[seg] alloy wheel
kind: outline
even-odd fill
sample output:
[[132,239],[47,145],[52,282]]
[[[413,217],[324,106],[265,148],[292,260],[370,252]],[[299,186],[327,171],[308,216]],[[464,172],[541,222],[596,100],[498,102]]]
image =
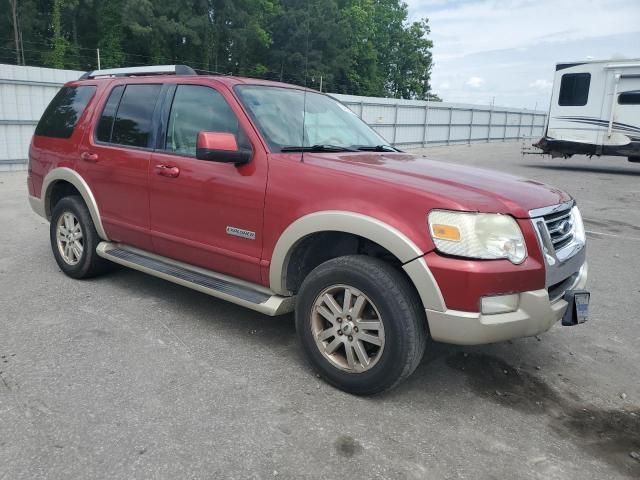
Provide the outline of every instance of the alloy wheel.
[[58,219],[56,227],[56,237],[58,249],[61,256],[65,263],[69,265],[74,265],[78,264],[82,257],[84,248],[83,232],[79,221],[75,215],[69,211],[65,211]]
[[376,307],[369,297],[354,287],[340,284],[328,287],[319,294],[314,303],[310,324],[315,343],[323,357],[336,367],[351,373],[360,373],[371,369],[379,360],[384,349],[385,342],[383,321]]

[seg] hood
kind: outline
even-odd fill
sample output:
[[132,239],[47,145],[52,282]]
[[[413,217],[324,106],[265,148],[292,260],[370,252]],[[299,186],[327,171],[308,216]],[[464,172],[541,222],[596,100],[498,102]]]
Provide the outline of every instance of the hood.
[[304,162],[310,163],[373,179],[423,192],[431,197],[438,207],[469,211],[508,213],[518,218],[527,218],[529,210],[567,202],[572,198],[561,190],[536,181],[494,171],[431,160],[421,156],[403,153],[382,153],[374,152],[352,153],[322,153],[304,153]]

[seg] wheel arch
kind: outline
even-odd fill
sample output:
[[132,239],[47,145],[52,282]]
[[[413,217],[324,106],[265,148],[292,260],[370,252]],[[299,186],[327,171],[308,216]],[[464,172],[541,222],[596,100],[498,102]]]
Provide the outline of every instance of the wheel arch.
[[60,167],[52,170],[45,176],[42,188],[42,198],[45,216],[50,220],[52,213],[52,194],[61,183],[68,183],[80,194],[88,209],[100,239],[108,241],[109,239],[103,227],[97,203],[91,190],[85,180],[75,171],[66,167]]
[[424,252],[401,231],[373,217],[353,212],[332,210],[312,213],[298,219],[287,227],[278,239],[272,255],[269,272],[269,282],[271,290],[282,295],[290,295],[287,280],[290,261],[297,247],[310,235],[326,232],[340,232],[355,235],[378,245],[386,250],[397,259],[415,287],[425,307],[440,311],[445,309],[443,298],[436,281],[423,258]]

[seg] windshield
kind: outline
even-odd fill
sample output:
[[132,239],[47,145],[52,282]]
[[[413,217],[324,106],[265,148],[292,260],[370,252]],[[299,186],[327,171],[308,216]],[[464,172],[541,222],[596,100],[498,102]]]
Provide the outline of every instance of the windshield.
[[349,109],[337,101],[325,95],[307,91],[305,100],[305,92],[299,89],[253,85],[242,85],[235,88],[241,100],[273,151],[291,151],[298,147],[322,146],[331,148],[335,147],[349,150],[385,147],[391,148],[388,143],[361,120]]

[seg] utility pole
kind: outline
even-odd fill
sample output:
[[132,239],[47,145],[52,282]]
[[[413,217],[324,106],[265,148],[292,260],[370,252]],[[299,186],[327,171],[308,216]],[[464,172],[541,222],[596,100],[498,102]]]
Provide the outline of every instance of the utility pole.
[[11,5],[12,13],[12,18],[14,30],[14,37],[16,53],[17,65],[21,65],[20,44],[20,39],[17,9],[18,11],[17,0],[9,0]]
[[101,63],[100,54],[100,50],[101,49],[97,48],[97,58],[98,70],[101,70]]
[[26,65],[24,52],[23,37],[23,32],[21,28],[19,33],[20,39],[20,48],[22,63],[22,65]]

